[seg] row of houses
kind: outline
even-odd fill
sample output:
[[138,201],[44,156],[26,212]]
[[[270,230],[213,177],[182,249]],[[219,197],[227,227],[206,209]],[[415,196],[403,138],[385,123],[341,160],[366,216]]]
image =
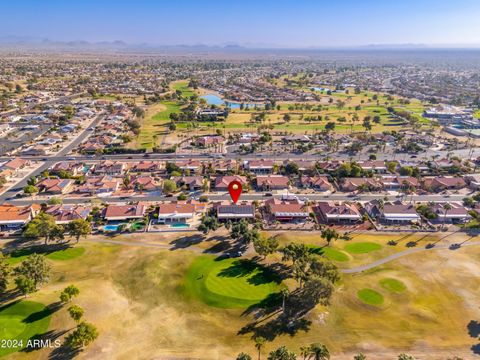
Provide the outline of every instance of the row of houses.
[[[253,220],[263,220],[265,224],[280,223],[301,223],[312,220],[320,224],[357,224],[362,223],[368,219],[384,224],[409,224],[433,220],[422,219],[422,216],[414,205],[400,202],[392,203],[385,203],[375,200],[362,205],[357,203],[325,201],[310,203],[306,203],[295,198],[285,199],[272,198],[260,204],[256,202],[243,202],[236,205],[229,202],[218,202],[209,204],[194,200],[166,202],[158,204],[150,204],[142,202],[131,204],[108,204],[100,211],[96,212],[109,224],[115,224],[146,219],[148,223],[167,225],[191,225],[198,222],[202,216],[208,212],[217,217],[219,221],[234,221],[242,219]],[[2,231],[20,229],[35,217],[42,208],[38,205],[19,207],[4,203],[0,208],[0,227]],[[452,223],[463,223],[472,218],[469,212],[462,204],[454,203],[436,203],[428,205],[435,216],[436,221]],[[88,219],[93,209],[86,205],[50,205],[42,210],[53,216],[57,224],[65,224],[76,219]],[[480,208],[472,210],[480,214]]]

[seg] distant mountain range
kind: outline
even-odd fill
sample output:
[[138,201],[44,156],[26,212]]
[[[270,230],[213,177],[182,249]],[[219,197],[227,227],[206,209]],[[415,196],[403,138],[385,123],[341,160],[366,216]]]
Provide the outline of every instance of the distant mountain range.
[[412,49],[459,48],[480,48],[480,44],[439,44],[435,45],[410,43],[402,44],[370,44],[359,46],[343,46],[331,47],[321,46],[301,47],[283,46],[274,44],[256,43],[247,43],[242,45],[235,43],[227,43],[215,45],[197,44],[184,44],[166,45],[147,43],[127,43],[121,40],[111,41],[91,42],[82,40],[68,41],[57,41],[39,37],[27,36],[0,36],[0,48],[13,49],[11,48],[27,49],[50,50],[145,50],[152,51],[157,50],[180,49],[194,51],[227,51],[264,49],[291,50],[337,50],[341,49],[348,50],[401,50]]

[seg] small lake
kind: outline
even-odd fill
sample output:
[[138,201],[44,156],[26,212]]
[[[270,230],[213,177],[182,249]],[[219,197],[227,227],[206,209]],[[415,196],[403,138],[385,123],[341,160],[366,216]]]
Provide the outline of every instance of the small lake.
[[[225,101],[220,97],[214,94],[207,94],[200,97],[201,98],[205,99],[209,105],[215,105],[219,106],[224,105],[229,108],[235,109],[239,109],[241,105],[241,103],[235,102],[231,102]],[[261,104],[248,103],[244,103],[244,106],[248,106],[250,108],[254,108],[255,106],[260,107],[264,106]]]

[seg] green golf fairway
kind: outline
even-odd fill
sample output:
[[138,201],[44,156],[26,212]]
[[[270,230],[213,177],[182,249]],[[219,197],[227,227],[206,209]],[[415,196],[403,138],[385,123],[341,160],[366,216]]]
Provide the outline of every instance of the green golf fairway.
[[[0,339],[5,340],[12,340],[23,341],[23,347],[25,347],[28,340],[34,336],[41,334],[47,331],[51,317],[51,311],[40,303],[28,301],[19,301],[4,306],[0,308]],[[21,350],[20,346],[10,348],[0,348],[0,357]]]
[[383,247],[379,244],[370,242],[361,242],[357,243],[354,243],[346,245],[344,249],[348,252],[352,254],[362,254],[367,253],[381,249]]
[[313,245],[307,245],[310,249],[311,253],[313,253],[319,255],[323,255],[327,257],[329,259],[334,261],[343,262],[349,261],[349,256],[345,253],[344,252],[334,248],[328,247],[321,247]]
[[266,298],[270,295],[277,292],[281,289],[280,280],[275,274],[266,268],[255,263],[249,260],[239,259],[231,259],[217,260],[212,256],[202,256],[195,259],[187,273],[185,290],[189,296],[200,299],[208,305],[223,308],[243,308],[258,303]]
[[81,247],[71,247],[73,248],[68,248],[64,250],[61,250],[50,253],[46,255],[47,258],[53,260],[68,260],[76,258],[84,254],[85,250],[85,248]]
[[8,263],[12,265],[19,263],[24,260],[30,255],[34,253],[44,254],[48,259],[53,260],[60,260],[60,261],[73,259],[79,257],[84,254],[86,248],[80,247],[68,247],[64,249],[56,250],[51,250],[45,247],[41,246],[36,246],[32,247],[13,251],[7,259]]

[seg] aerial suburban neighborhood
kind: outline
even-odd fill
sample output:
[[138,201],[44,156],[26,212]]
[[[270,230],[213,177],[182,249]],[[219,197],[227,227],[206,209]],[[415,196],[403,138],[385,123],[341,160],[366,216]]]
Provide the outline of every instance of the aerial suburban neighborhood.
[[[21,10],[12,4],[0,20],[0,34],[10,34],[13,19],[39,14],[54,21],[36,36],[28,19],[15,36],[0,36],[0,359],[42,359],[311,360],[463,360],[480,358],[480,52],[477,45],[424,46],[414,35],[390,46],[388,34],[358,32],[362,39],[355,47],[354,24],[339,17],[349,7],[363,13],[361,4],[309,4],[305,1],[266,9],[266,2],[246,1],[242,10],[231,4],[208,0],[205,9],[189,1],[183,30],[173,26],[178,19],[166,19],[162,31],[132,19],[124,1],[110,10],[89,0],[75,8],[50,1]],[[328,18],[323,29],[316,25],[287,29],[274,25],[274,14],[284,19],[298,12],[308,19],[328,8],[345,29],[336,28]],[[461,37],[462,27],[440,29],[427,19],[425,44]],[[151,20],[162,5],[141,0],[136,6]],[[406,34],[396,23],[365,15],[373,23]],[[458,11],[448,0],[437,9],[436,17]],[[377,11],[402,11],[401,6],[375,1]],[[215,18],[226,34],[206,35]],[[418,0],[418,12],[425,17],[429,0]],[[262,24],[264,19],[282,36],[274,37]],[[240,26],[238,20],[252,18],[251,29]],[[470,4],[464,6],[478,16],[480,7]],[[264,10],[261,26],[253,9]],[[88,31],[79,31],[81,13]],[[168,10],[182,11],[179,4],[168,4]],[[225,12],[206,11],[214,3]],[[70,15],[71,26],[60,27]],[[409,18],[411,29],[420,24]],[[258,39],[248,35],[256,28]],[[348,42],[342,37],[349,28]]]

